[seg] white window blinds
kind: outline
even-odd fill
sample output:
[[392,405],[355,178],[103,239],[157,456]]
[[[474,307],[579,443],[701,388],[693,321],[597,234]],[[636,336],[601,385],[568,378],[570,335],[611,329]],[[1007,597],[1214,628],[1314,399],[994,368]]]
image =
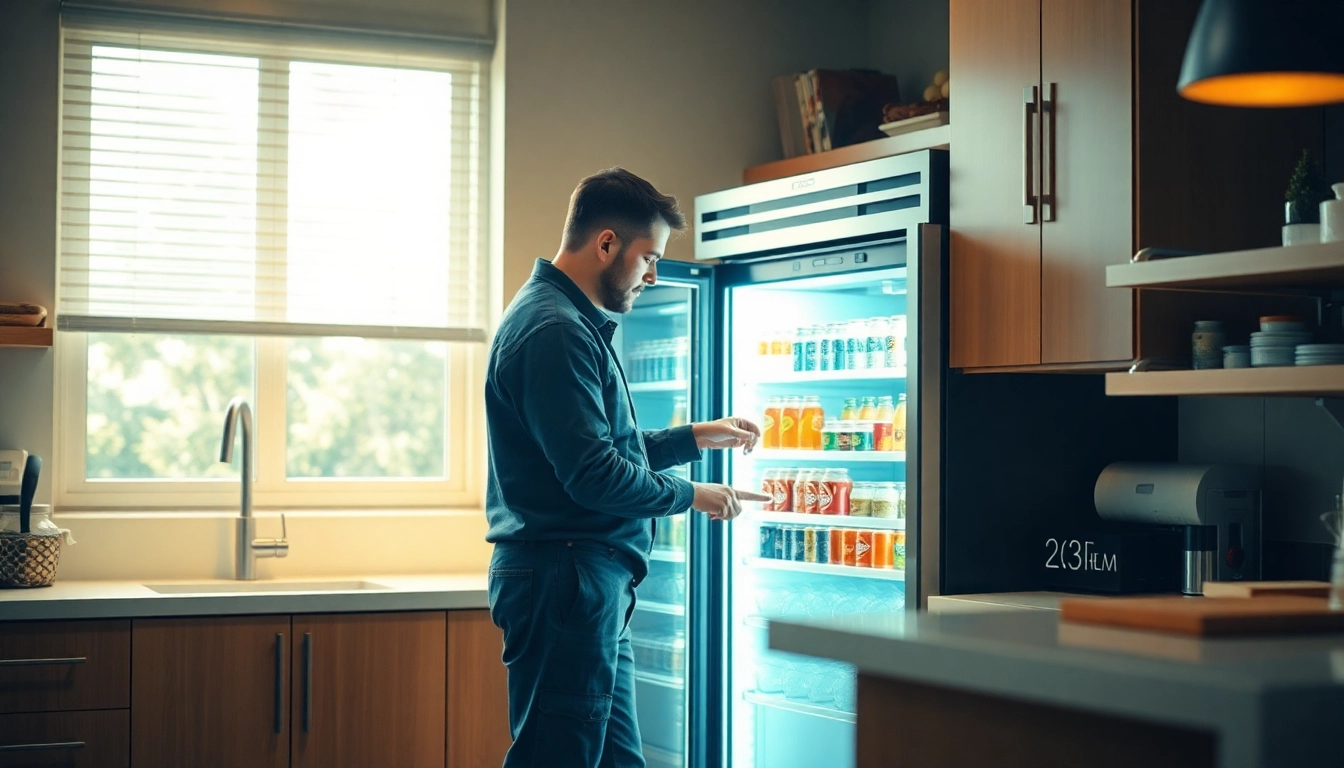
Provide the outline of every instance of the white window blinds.
[[57,328],[65,330],[317,335],[483,341],[488,312],[484,201],[486,197],[484,146],[487,86],[485,53],[472,49],[440,51],[433,43],[417,42],[411,52],[383,42],[364,45],[355,37],[258,30],[239,24],[132,27],[66,23],[64,46],[61,248]]

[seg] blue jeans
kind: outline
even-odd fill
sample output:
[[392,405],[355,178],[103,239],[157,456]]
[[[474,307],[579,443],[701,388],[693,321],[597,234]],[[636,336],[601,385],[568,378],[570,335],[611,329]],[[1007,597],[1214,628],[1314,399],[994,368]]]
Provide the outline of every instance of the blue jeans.
[[504,632],[503,660],[508,670],[509,714],[513,742],[503,768],[645,768],[636,714],[629,622],[634,606],[634,587],[643,575],[619,556],[614,548],[593,540],[544,542],[500,542],[495,545],[489,573],[490,617]]

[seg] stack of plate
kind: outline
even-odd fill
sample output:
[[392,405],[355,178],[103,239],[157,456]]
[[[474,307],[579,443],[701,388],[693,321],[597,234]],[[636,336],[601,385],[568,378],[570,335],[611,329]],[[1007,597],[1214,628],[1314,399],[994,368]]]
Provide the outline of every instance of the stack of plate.
[[1344,365],[1344,344],[1302,344],[1296,347],[1295,360],[1297,366],[1329,365]]
[[1250,334],[1250,354],[1252,367],[1291,366],[1295,364],[1295,348],[1301,344],[1306,344],[1311,341],[1311,333],[1304,331],[1263,331]]

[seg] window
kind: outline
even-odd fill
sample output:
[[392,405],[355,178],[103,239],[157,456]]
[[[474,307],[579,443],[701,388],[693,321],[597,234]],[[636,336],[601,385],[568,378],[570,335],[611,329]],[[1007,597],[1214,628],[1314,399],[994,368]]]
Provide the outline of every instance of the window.
[[244,396],[255,412],[256,501],[269,506],[455,505],[480,503],[483,425],[475,403],[483,376],[488,305],[484,233],[486,49],[350,36],[195,22],[145,27],[104,21],[98,24],[66,22],[62,132],[62,226],[57,323],[60,336],[58,502],[67,507],[163,507],[235,505],[240,451],[231,467],[218,463],[224,411],[231,397]]

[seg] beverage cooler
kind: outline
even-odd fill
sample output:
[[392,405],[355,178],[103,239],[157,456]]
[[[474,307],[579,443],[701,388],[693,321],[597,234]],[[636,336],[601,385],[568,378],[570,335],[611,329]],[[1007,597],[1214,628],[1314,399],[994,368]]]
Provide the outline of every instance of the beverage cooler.
[[944,228],[947,214],[946,152],[929,150],[697,197],[694,218],[695,258],[717,265],[660,263],[660,280],[622,320],[619,345],[640,424],[646,429],[730,415],[753,418],[765,432],[756,452],[713,455],[683,476],[769,492],[772,502],[751,505],[730,524],[714,523],[697,514],[658,521],[649,579],[640,586],[632,628],[637,670],[637,704],[649,766],[772,768],[853,764],[855,671],[844,665],[768,650],[767,623],[775,618],[821,618],[856,613],[913,609],[937,584],[938,439],[942,405]]

